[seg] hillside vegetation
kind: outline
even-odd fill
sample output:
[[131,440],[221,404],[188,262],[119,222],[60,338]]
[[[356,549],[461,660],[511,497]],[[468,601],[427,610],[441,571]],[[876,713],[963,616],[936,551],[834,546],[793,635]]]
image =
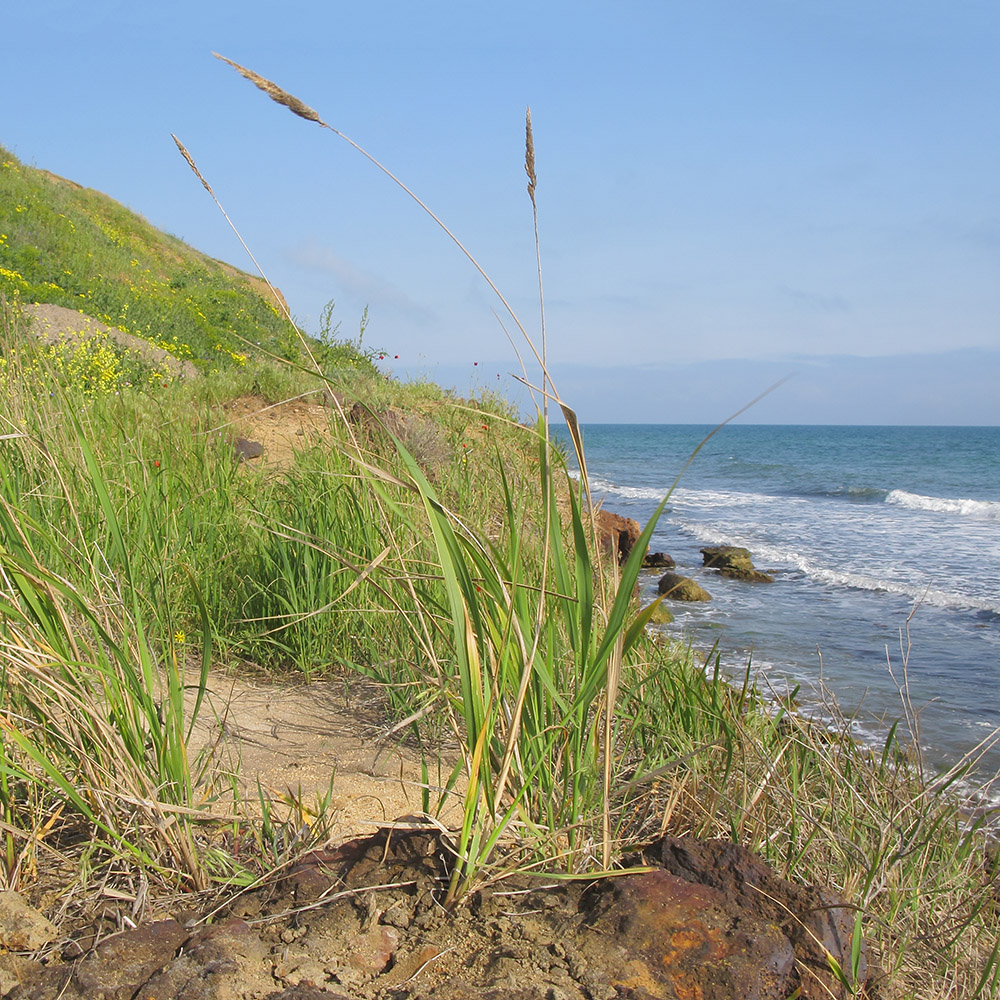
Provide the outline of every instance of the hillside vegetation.
[[[189,360],[202,372],[224,371],[266,356],[294,360],[301,351],[300,341],[288,318],[285,301],[261,280],[202,253],[156,228],[106,195],[23,163],[0,145],[0,292],[9,300],[65,306],[163,348],[179,360]],[[341,351],[340,361],[361,362],[360,356]]]
[[[0,420],[0,887],[68,899],[67,921],[119,884],[149,883],[148,907],[158,894],[209,889],[230,892],[267,877],[324,837],[323,807],[250,796],[209,751],[194,753],[191,737],[210,671],[263,669],[279,681],[329,674],[370,679],[382,686],[386,719],[425,757],[425,814],[457,804],[461,820],[447,831],[454,861],[444,904],[456,907],[483,883],[516,868],[578,875],[620,865],[630,846],[666,832],[728,838],[757,850],[785,877],[834,886],[857,907],[857,922],[889,975],[885,995],[960,998],[996,993],[998,953],[996,865],[979,828],[954,794],[961,772],[933,780],[914,773],[907,750],[891,736],[879,754],[855,745],[848,720],[824,728],[719,679],[717,662],[649,633],[633,592],[652,524],[624,566],[609,558],[595,537],[584,490],[569,477],[543,421],[525,428],[500,398],[461,400],[433,385],[401,385],[379,373],[357,343],[305,342],[256,281],[167,237],[102,195],[27,167],[5,152],[0,177],[0,373],[6,405]],[[34,337],[23,307],[35,301],[69,306],[193,361],[202,374],[189,379],[94,382]],[[304,440],[283,465],[238,461],[230,410],[248,397],[260,408],[299,397],[323,403],[329,421],[322,441]],[[864,989],[843,967],[844,996]],[[441,770],[443,745],[459,763]]]

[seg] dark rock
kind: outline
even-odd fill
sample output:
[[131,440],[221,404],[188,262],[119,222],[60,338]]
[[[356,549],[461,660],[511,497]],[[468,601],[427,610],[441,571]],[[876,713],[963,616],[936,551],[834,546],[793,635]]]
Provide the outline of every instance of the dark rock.
[[242,920],[232,919],[220,924],[203,928],[191,936],[181,953],[171,960],[162,971],[155,972],[144,984],[141,993],[142,1000],[214,1000],[223,995],[230,995],[226,988],[230,984],[239,983],[246,987],[255,979],[266,985],[273,981],[263,964],[268,950],[257,934]]
[[703,556],[704,566],[718,569],[727,568],[741,570],[748,570],[753,569],[751,553],[746,548],[726,545],[704,547],[700,550]]
[[262,443],[241,437],[237,437],[233,442],[233,446],[238,462],[247,461],[258,458],[263,454],[263,447]]
[[600,541],[605,550],[616,554],[619,562],[624,564],[641,534],[641,528],[635,520],[600,508],[594,515],[595,522]]
[[165,920],[141,926],[105,939],[77,967],[74,976],[74,983],[82,996],[102,996],[107,1000],[130,1000],[152,975],[170,963],[178,950],[189,936],[189,932],[176,920]]
[[673,600],[695,602],[711,600],[711,595],[692,579],[675,573],[665,573],[658,582],[658,592]]
[[669,554],[660,552],[646,554],[643,560],[643,568],[657,568],[672,569],[675,565],[675,561]]
[[723,568],[719,571],[721,576],[746,582],[770,583],[774,582],[774,577],[768,573],[754,569],[748,570],[741,570],[727,567]]

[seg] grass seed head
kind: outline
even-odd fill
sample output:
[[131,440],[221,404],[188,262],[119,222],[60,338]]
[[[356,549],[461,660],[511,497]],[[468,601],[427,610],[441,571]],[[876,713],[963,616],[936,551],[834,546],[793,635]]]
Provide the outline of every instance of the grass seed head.
[[316,111],[297,98],[270,81],[251,70],[217,53],[212,53],[215,57],[228,64],[253,83],[275,101],[291,110],[294,114],[307,120],[322,124],[322,120]]
[[535,204],[535,189],[537,181],[535,170],[535,159],[532,126],[531,121],[530,107],[527,107],[526,114],[525,170],[529,181],[527,189],[533,205]]
[[191,155],[184,145],[175,134],[171,133],[171,136],[181,154],[187,162],[191,169],[201,182],[210,195],[214,198],[214,192],[196,165]]

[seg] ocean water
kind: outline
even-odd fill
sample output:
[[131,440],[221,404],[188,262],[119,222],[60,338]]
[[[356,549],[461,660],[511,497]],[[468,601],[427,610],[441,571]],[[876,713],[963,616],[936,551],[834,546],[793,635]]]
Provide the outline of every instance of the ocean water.
[[[741,677],[748,663],[758,686],[780,695],[798,686],[797,702],[817,717],[824,718],[824,688],[832,692],[860,739],[878,742],[904,713],[900,690],[905,680],[911,704],[919,711],[918,740],[929,766],[940,769],[956,763],[1000,728],[1000,428],[759,426],[731,424],[712,436],[682,475],[657,526],[650,548],[672,554],[680,573],[696,577],[714,598],[707,604],[669,603],[676,622],[666,628],[705,651],[717,643],[726,672]],[[584,440],[592,492],[607,508],[646,523],[710,427],[658,425],[585,425]],[[701,546],[732,543],[750,549],[756,567],[775,574],[773,585],[729,581],[702,567]],[[983,777],[1000,769],[1000,744],[987,749],[979,767]],[[643,573],[642,596],[654,599],[659,572]]]

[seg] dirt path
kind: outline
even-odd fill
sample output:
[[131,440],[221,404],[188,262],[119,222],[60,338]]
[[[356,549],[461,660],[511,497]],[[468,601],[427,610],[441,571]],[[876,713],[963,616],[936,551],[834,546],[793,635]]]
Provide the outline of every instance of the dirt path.
[[296,685],[249,679],[215,670],[209,677],[208,694],[198,720],[191,750],[210,747],[223,773],[238,774],[239,785],[252,803],[257,797],[257,783],[277,803],[298,800],[308,808],[315,807],[318,797],[330,796],[328,841],[338,842],[376,830],[379,825],[422,811],[422,774],[419,753],[399,743],[383,715],[378,687],[365,681],[325,680]]

